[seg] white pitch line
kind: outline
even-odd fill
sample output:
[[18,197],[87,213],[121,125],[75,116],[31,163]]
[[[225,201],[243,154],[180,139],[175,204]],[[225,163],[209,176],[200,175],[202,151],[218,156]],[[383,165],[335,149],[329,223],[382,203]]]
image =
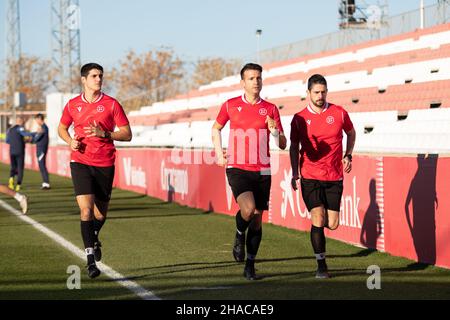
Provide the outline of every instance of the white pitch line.
[[[0,199],[0,206],[2,207],[23,221],[31,225],[36,229],[40,231],[57,243],[84,261],[86,258],[85,252],[55,232],[49,229],[33,219],[23,214]],[[124,276],[105,264],[98,261],[97,265],[105,275],[112,279],[144,300],[161,300],[156,295],[137,284],[136,282],[128,280]]]
[[233,289],[233,287],[231,286],[219,286],[217,287],[194,287],[190,288],[190,290],[199,291],[209,291],[222,290],[226,290]]

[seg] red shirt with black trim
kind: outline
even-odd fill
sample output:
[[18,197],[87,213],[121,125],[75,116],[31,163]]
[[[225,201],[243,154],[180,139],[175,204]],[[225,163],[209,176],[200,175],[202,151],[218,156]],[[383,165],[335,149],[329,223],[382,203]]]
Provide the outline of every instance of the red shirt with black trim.
[[236,168],[249,171],[262,171],[270,169],[270,153],[269,146],[270,132],[266,120],[268,116],[275,120],[277,128],[281,134],[283,129],[278,108],[273,104],[261,99],[257,103],[253,104],[249,103],[244,95],[229,100],[223,104],[218,115],[216,120],[220,125],[225,126],[228,121],[230,121],[230,128],[229,143],[227,152],[228,156],[228,168]]
[[128,126],[129,122],[122,107],[116,99],[102,93],[98,98],[90,104],[85,98],[84,93],[70,100],[65,107],[60,122],[62,124],[69,127],[73,124],[75,133],[81,143],[80,150],[71,152],[71,162],[75,162],[98,167],[109,167],[114,165],[115,161],[115,153],[116,149],[112,140],[107,138],[92,137],[88,138],[84,131],[84,127],[88,127],[95,122],[98,125],[105,131],[113,132],[116,127]]
[[342,162],[343,152],[343,132],[350,132],[353,128],[353,124],[348,114],[343,107],[327,103],[320,114],[316,112],[309,106],[298,113],[294,115],[291,125],[291,143],[301,143],[300,156],[300,173],[303,178],[324,181],[338,181],[343,180],[343,166]]

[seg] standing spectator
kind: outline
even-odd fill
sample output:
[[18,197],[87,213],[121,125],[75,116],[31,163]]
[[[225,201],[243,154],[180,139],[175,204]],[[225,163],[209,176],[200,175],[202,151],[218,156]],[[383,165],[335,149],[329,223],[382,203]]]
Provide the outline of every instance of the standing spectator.
[[44,121],[44,115],[40,113],[35,116],[35,120],[39,127],[37,132],[34,136],[33,141],[36,145],[36,154],[38,161],[40,172],[43,180],[41,189],[45,190],[49,190],[50,188],[49,178],[48,171],[46,167],[46,159],[48,150],[49,140],[49,131],[48,127]]
[[[25,138],[32,138],[34,135],[26,131],[24,127],[24,119],[19,116],[16,119],[16,124],[8,130],[6,142],[10,145],[10,167],[11,165],[9,182],[8,186],[11,190],[20,191],[24,173],[25,155]],[[17,175],[17,183],[15,187],[14,180]]]

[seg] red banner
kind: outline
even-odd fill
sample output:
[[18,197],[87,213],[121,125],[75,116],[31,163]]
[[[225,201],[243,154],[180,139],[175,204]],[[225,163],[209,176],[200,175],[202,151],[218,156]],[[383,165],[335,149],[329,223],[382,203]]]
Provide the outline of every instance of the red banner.
[[[450,241],[450,217],[447,213],[450,203],[450,199],[446,195],[450,178],[450,158],[420,155],[416,157],[392,157],[358,156],[354,157],[352,174],[345,175],[344,190],[341,204],[340,227],[335,231],[327,231],[327,236],[344,242],[388,252],[394,255],[406,257],[418,261],[450,268],[450,251],[447,246]],[[224,169],[214,164],[214,155],[212,151],[167,149],[119,149],[117,153],[115,187],[134,191],[164,200],[205,210],[234,215],[238,209],[227,181]],[[294,192],[290,186],[291,172],[288,153],[273,153],[273,173],[269,213],[265,213],[264,221],[289,228],[306,231],[310,230],[310,216],[304,204],[299,191]],[[48,166],[49,172],[63,176],[70,177],[70,150],[66,147],[51,147],[48,156]],[[26,167],[34,170],[38,169],[34,146],[27,145]],[[8,145],[0,144],[0,158],[2,162],[9,163]]]
[[450,252],[449,248],[450,238],[450,217],[448,213],[450,202],[447,192],[449,188],[450,174],[450,158],[444,158],[440,159],[437,155],[420,155],[416,158],[385,158],[386,171],[392,173],[391,178],[386,180],[385,189],[392,191],[385,194],[385,203],[390,212],[386,216],[386,250],[394,255],[404,256],[417,261],[448,267],[450,266]]

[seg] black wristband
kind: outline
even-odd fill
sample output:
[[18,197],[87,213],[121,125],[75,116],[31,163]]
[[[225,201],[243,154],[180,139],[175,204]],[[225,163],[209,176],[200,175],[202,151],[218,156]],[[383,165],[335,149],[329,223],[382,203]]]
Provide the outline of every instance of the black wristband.
[[104,131],[104,138],[109,139],[111,139],[111,132],[108,131]]
[[346,158],[346,156],[351,163],[352,161],[352,155],[351,154],[347,154],[343,157]]

